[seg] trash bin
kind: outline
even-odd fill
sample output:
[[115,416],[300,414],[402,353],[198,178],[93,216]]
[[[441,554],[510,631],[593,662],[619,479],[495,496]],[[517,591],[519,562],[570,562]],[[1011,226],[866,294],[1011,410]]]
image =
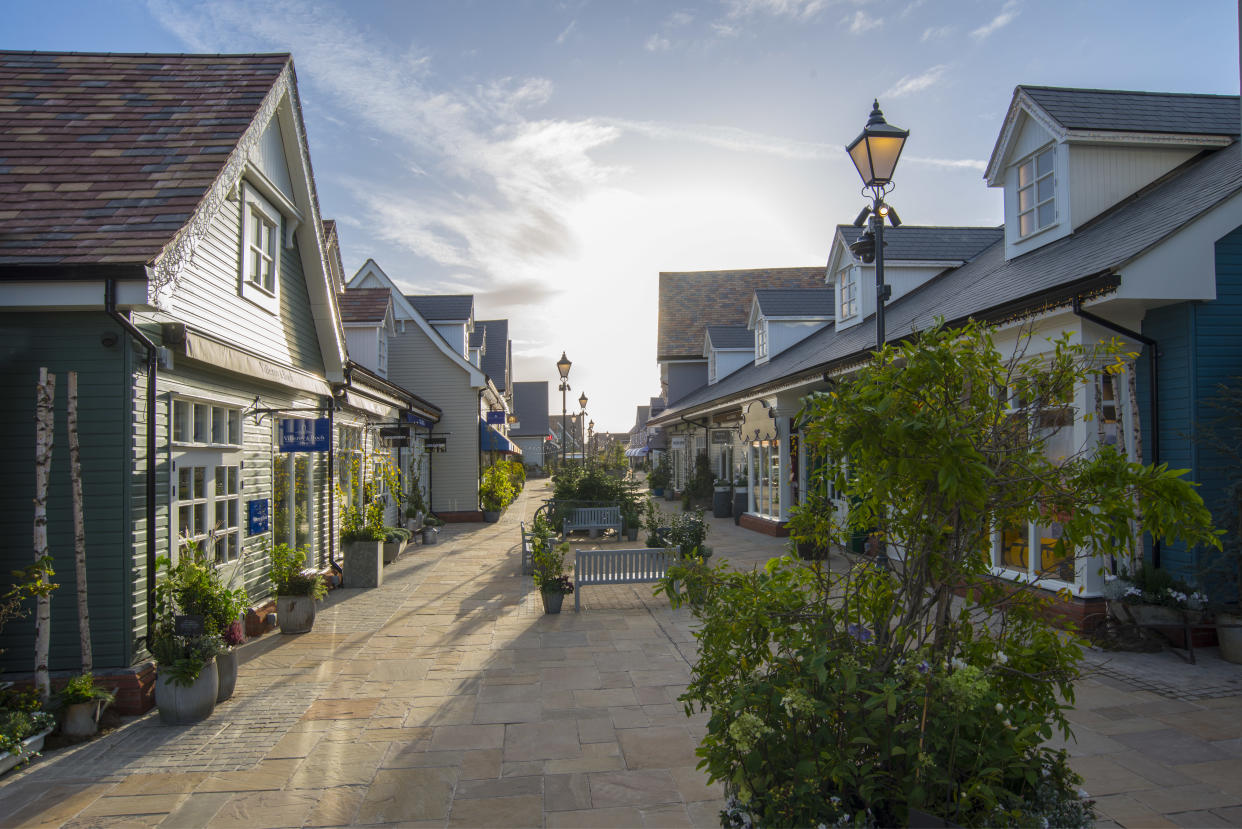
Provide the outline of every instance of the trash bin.
[[748,507],[748,489],[735,489],[733,494],[732,515],[736,524],[740,524],[740,518],[746,511]]
[[715,489],[713,495],[713,516],[719,518],[726,518],[731,516],[732,512],[732,497],[730,488]]

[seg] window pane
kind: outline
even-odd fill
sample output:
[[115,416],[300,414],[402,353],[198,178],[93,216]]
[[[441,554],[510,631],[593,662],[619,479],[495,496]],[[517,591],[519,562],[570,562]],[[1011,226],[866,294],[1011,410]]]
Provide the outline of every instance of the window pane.
[[1029,234],[1035,229],[1034,224],[1034,213],[1025,213],[1019,216],[1020,234],[1024,236]]
[[174,414],[174,441],[185,442],[190,439],[190,403],[182,401],[176,401],[173,408]]
[[214,488],[214,492],[216,496],[222,496],[226,494],[227,480],[227,471],[226,467],[220,466],[215,467]]
[[1051,225],[1055,219],[1055,206],[1052,202],[1042,205],[1038,208],[1039,220],[1039,227],[1045,227]]
[[1037,176],[1042,176],[1052,172],[1053,150],[1048,150],[1040,155],[1036,160],[1037,166]]
[[1020,187],[1024,187],[1030,184],[1033,179],[1033,164],[1028,161],[1020,166],[1018,173]]
[[294,456],[295,462],[294,491],[295,503],[294,511],[295,529],[295,547],[309,546],[311,542],[310,523],[310,497],[312,490],[310,466],[308,455],[300,453]]
[[228,481],[227,492],[232,495],[238,494],[238,467],[228,467]]
[[253,233],[253,246],[261,250],[263,247],[263,223],[261,215],[258,210],[251,207],[251,221]]
[[205,483],[205,467],[193,467],[193,493],[192,498],[197,499],[205,498],[207,493]]
[[227,421],[225,411],[223,407],[212,407],[212,415],[211,434],[213,443],[225,443],[227,435]]
[[1054,197],[1053,179],[1050,176],[1039,181],[1037,185],[1037,193],[1038,191],[1037,201],[1042,203],[1048,201]]
[[228,517],[227,510],[228,502],[223,500],[219,500],[214,503],[215,509],[213,528],[218,529],[226,528],[228,525]]
[[1004,566],[1014,569],[1025,571],[1028,567],[1028,560],[1029,546],[1026,525],[1019,526],[1006,526],[1001,532],[1001,556],[1000,563]]
[[192,508],[188,506],[183,506],[179,508],[178,527],[178,535],[183,536],[192,534]]
[[265,224],[265,251],[270,258],[274,260],[276,256],[276,248],[277,234],[274,226],[270,224]]
[[240,445],[241,441],[241,432],[240,411],[235,409],[228,410],[228,443]]
[[287,455],[279,455],[273,462],[273,541],[277,544],[281,543],[292,544],[293,540],[290,534],[291,525],[289,496],[290,480]]
[[187,500],[192,498],[193,494],[191,482],[191,467],[182,466],[178,471],[178,487],[177,494],[179,500]]
[[1061,524],[1054,521],[1036,528],[1040,538],[1040,575],[1070,582],[1074,580],[1073,558],[1068,549],[1062,549],[1059,553],[1056,546],[1062,535]]
[[231,499],[226,503],[228,504],[227,519],[227,526],[232,529],[237,527],[239,522],[239,515],[240,503],[238,499]]
[[196,504],[193,508],[194,512],[193,527],[194,534],[201,534],[205,532],[206,524],[206,504]]
[[1019,190],[1018,196],[1019,210],[1024,211],[1031,209],[1034,205],[1034,187],[1026,187]]
[[207,406],[200,404],[194,404],[194,411],[193,442],[206,442],[208,431],[207,417],[208,418]]

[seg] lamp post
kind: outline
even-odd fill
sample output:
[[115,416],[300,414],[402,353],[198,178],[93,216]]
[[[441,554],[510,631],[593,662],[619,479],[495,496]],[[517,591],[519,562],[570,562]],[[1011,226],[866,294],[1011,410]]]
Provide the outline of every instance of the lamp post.
[[563,350],[562,356],[556,364],[560,377],[560,390],[562,394],[561,466],[564,467],[566,459],[566,428],[567,422],[566,393],[570,388],[568,381],[569,372],[572,364]]
[[892,176],[909,132],[888,124],[879,108],[878,99],[873,101],[873,108],[864,130],[846,149],[862,180],[864,192],[869,190],[873,204],[864,208],[855,221],[855,227],[861,227],[870,217],[869,228],[857,242],[850,246],[852,251],[861,257],[864,263],[875,261],[877,350],[883,348],[885,340],[884,303],[890,295],[890,288],[885,284],[883,266],[884,252],[883,230],[886,217],[895,229],[901,222],[895,211],[884,202],[884,197],[893,187]]
[[586,454],[585,439],[585,430],[586,408],[588,399],[584,391],[580,396],[579,401],[581,413],[579,421],[580,429],[580,438],[583,455],[583,465],[585,465]]
[[[588,437],[593,449],[594,441],[594,423],[592,419],[588,425]],[[592,450],[592,455],[594,454]]]

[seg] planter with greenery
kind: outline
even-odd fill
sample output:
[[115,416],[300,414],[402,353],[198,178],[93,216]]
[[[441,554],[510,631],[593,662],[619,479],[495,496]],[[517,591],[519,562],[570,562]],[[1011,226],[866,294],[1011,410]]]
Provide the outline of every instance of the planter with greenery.
[[434,545],[437,541],[439,529],[444,524],[443,520],[435,516],[430,516],[425,517],[421,531],[421,540],[424,545]]
[[81,738],[89,737],[98,732],[98,719],[104,708],[115,700],[114,694],[95,684],[95,678],[90,674],[83,674],[70,679],[58,693],[59,702],[63,706],[60,725],[60,732],[68,737]]
[[647,482],[651,489],[654,496],[661,497],[669,486],[671,481],[671,465],[667,453],[662,453],[655,467],[648,476]]
[[675,605],[687,602],[698,623],[699,657],[683,702],[711,715],[699,754],[710,779],[726,783],[735,816],[763,826],[903,826],[921,813],[961,826],[1089,825],[1093,816],[1065,752],[1045,745],[1056,730],[1066,737],[1082,651],[1074,638],[1051,626],[1044,614],[1054,599],[994,582],[990,558],[996,527],[1037,523],[1049,498],[1066,518],[1057,553],[1080,550],[1126,559],[1139,533],[1215,547],[1210,516],[1190,483],[1173,470],[1129,462],[1108,445],[1066,458],[1050,458],[1036,429],[997,428],[1014,422],[1009,400],[1021,400],[1032,421],[1070,399],[1101,370],[1110,371],[1126,358],[1112,345],[1089,350],[1060,338],[1035,358],[1019,342],[1016,359],[1005,359],[994,349],[990,330],[972,323],[951,331],[938,326],[885,349],[830,393],[811,395],[800,414],[807,448],[827,458],[850,458],[850,474],[829,472],[852,507],[845,519],[819,502],[798,509],[791,526],[794,541],[844,545],[855,531],[878,531],[895,552],[887,569],[866,560],[843,572],[785,557],[749,573],[689,561],[672,568],[661,586]]
[[278,624],[282,634],[295,634],[309,632],[313,627],[317,602],[327,595],[327,587],[321,574],[305,572],[306,548],[296,549],[282,543],[272,549],[270,557],[271,564],[270,575],[273,590],[276,594]]
[[573,592],[574,587],[568,576],[564,575],[565,557],[570,548],[568,543],[555,544],[551,536],[538,537],[532,549],[532,563],[534,584],[539,589],[546,614],[555,614],[560,612],[564,596]]
[[383,522],[384,504],[382,497],[376,496],[368,500],[363,511],[355,505],[351,505],[342,512],[341,532],[344,584],[349,587],[372,588],[381,586],[383,581],[384,545],[388,529]]
[[636,541],[638,532],[642,523],[642,518],[645,505],[637,500],[637,496],[635,495],[621,502],[621,511],[626,538],[630,541]]
[[32,689],[3,688],[0,692],[0,774],[26,762],[37,754],[42,747],[45,738],[55,726],[55,717],[41,708],[38,694]]
[[386,566],[397,559],[405,549],[412,537],[412,531],[401,527],[386,527],[383,545],[383,562]]
[[489,466],[482,474],[479,490],[479,498],[485,521],[496,523],[505,508],[516,498],[519,490],[514,484],[515,474],[512,467],[521,465],[502,461]]

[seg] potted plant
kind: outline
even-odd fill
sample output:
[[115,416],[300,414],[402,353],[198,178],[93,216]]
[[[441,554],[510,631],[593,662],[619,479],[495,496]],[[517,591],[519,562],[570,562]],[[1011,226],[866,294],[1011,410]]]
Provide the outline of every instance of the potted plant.
[[671,468],[668,459],[666,454],[661,456],[654,469],[650,474],[647,479],[654,497],[662,497],[665,493],[665,489],[669,486],[671,478]]
[[386,527],[383,548],[383,561],[386,566],[396,560],[406,547],[412,537],[411,531],[401,527]]
[[342,514],[341,535],[343,558],[344,584],[350,587],[380,587],[383,580],[383,547],[386,535],[386,528],[383,521],[384,506],[382,497],[374,496],[366,501],[365,509],[361,510],[355,505],[347,506]]
[[490,523],[494,523],[498,521],[502,511],[514,498],[516,494],[508,470],[500,463],[496,463],[484,470],[479,489],[479,497],[484,520]]
[[219,676],[214,663],[215,658],[222,648],[222,641],[218,636],[188,633],[189,629],[157,623],[154,636],[148,646],[157,666],[157,675],[155,695],[161,721],[169,725],[183,725],[196,723],[210,716],[214,709],[219,688]]
[[628,499],[621,502],[621,510],[625,534],[628,541],[636,541],[639,528],[641,524],[644,505],[640,503],[635,499]]
[[1183,625],[1203,622],[1207,597],[1174,578],[1168,571],[1140,562],[1132,571],[1126,572],[1105,585],[1104,594],[1108,602],[1109,613],[1118,621],[1158,629],[1178,646],[1183,646]]
[[440,527],[444,524],[443,520],[433,515],[428,515],[424,520],[421,532],[421,537],[423,545],[434,545],[437,541],[437,537]]
[[569,543],[554,544],[551,537],[545,536],[536,539],[532,552],[533,581],[540,592],[546,614],[555,614],[560,612],[565,595],[573,592],[574,586],[564,572],[564,560],[569,548]]
[[55,718],[49,713],[42,710],[38,695],[33,689],[16,690],[5,687],[0,694],[0,774],[27,761],[38,753],[43,746],[44,741],[55,725]]
[[58,696],[63,709],[60,727],[61,733],[69,737],[80,738],[90,737],[98,731],[98,720],[103,708],[114,701],[114,695],[96,684],[92,674],[83,674],[70,679],[59,692]]
[[277,596],[277,621],[282,634],[308,633],[313,627],[316,609],[316,602],[326,596],[327,588],[322,576],[317,573],[306,573],[303,569],[306,554],[305,548],[296,550],[283,542],[272,549],[270,576],[274,591]]
[[741,516],[746,513],[749,506],[749,486],[747,477],[744,475],[740,475],[734,480],[733,490],[732,516],[736,525],[740,523]]

